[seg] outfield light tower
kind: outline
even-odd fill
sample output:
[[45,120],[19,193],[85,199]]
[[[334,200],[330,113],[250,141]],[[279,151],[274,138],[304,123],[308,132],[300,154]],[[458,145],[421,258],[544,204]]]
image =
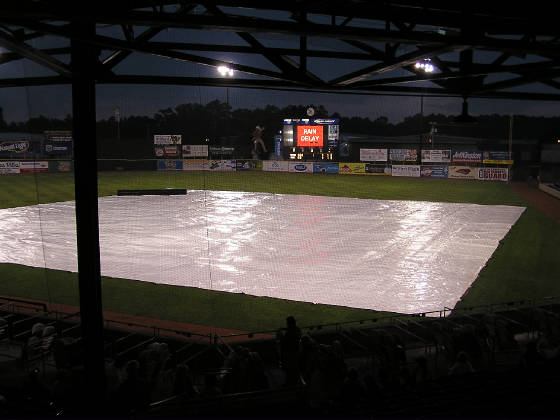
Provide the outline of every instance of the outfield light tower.
[[[233,77],[234,75],[234,70],[231,68],[227,66],[223,65],[217,67],[217,70],[219,74],[223,77]],[[226,103],[229,107],[229,87],[226,87]]]

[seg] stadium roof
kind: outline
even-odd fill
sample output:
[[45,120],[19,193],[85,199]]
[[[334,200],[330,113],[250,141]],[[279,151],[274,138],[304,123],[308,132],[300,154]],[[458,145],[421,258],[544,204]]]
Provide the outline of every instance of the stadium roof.
[[[50,0],[21,0],[0,2],[0,65],[24,58],[31,60],[48,70],[46,75],[0,79],[0,87],[64,84],[69,83],[74,71],[69,59],[71,39],[95,46],[99,51],[99,59],[95,72],[96,84],[155,84],[242,87],[246,88],[369,94],[442,96],[539,100],[560,100],[560,26],[549,2],[511,3],[504,9],[501,2],[477,1],[464,2],[403,0],[399,1],[336,0],[202,1],[197,2],[144,0],[69,2]],[[224,64],[238,72],[231,78],[221,77],[214,71],[203,74],[162,74],[165,62],[191,62],[212,69]],[[155,57],[161,65],[148,65],[132,73],[122,71],[119,65],[138,53]],[[97,32],[90,36],[77,34],[70,24],[83,21],[95,21]],[[418,62],[431,64],[436,69],[429,74],[414,65]],[[171,28],[178,34],[173,40],[160,36]],[[50,44],[38,40],[56,40]]]

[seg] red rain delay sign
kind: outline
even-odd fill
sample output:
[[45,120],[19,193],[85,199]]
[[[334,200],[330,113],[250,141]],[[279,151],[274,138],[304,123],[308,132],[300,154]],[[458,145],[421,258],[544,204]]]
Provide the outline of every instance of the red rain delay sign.
[[297,126],[297,147],[323,147],[323,126],[305,126]]

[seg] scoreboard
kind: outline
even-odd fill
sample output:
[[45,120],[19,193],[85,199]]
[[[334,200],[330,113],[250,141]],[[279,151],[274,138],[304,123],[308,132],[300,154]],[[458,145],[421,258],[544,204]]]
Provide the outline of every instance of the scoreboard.
[[282,147],[284,159],[295,160],[333,160],[338,149],[339,133],[339,119],[313,118],[315,119],[284,119],[282,135]]

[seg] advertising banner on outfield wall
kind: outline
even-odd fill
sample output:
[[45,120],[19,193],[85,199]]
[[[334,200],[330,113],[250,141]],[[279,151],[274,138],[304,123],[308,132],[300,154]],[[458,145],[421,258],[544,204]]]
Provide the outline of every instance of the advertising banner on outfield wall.
[[182,136],[180,135],[154,135],[154,144],[157,145],[180,145],[182,141]]
[[0,174],[19,174],[20,172],[20,162],[18,161],[0,161]]
[[262,161],[260,160],[242,160],[238,159],[237,161],[236,159],[236,169],[237,171],[258,170],[262,170],[263,166]]
[[30,143],[26,140],[20,140],[16,141],[8,141],[0,142],[0,156],[5,155],[3,156],[8,156],[13,153],[24,153],[29,150]]
[[33,172],[37,173],[44,172],[49,172],[49,166],[48,161],[21,161],[20,164],[20,172],[23,173],[29,173]]
[[187,171],[208,170],[209,170],[210,165],[210,161],[206,159],[186,159],[184,160],[183,161],[183,170]]
[[454,150],[452,153],[452,162],[457,163],[482,163],[482,151],[468,151]]
[[378,149],[360,148],[360,161],[373,162],[387,162],[387,149]]
[[391,170],[389,167],[385,166],[377,166],[373,164],[369,163],[366,163],[365,168],[365,170],[366,174],[373,175],[391,175]]
[[337,174],[339,171],[339,164],[337,163],[323,162],[315,162],[313,165],[313,172],[316,173],[332,173]]
[[73,170],[73,161],[69,160],[64,160],[62,161],[52,160],[48,162],[49,166],[49,172],[53,173],[68,172],[72,172]]
[[160,170],[182,170],[183,168],[183,164],[182,160],[158,160],[157,163],[157,169]]
[[288,169],[289,172],[312,173],[313,173],[313,163],[311,162],[289,162]]
[[418,165],[392,165],[392,176],[403,177],[420,177],[420,166]]
[[340,163],[339,166],[339,174],[364,174],[366,173],[365,169],[366,165],[365,163]]
[[508,168],[478,168],[477,173],[477,179],[487,181],[508,181]]
[[477,168],[473,168],[465,166],[448,166],[448,178],[455,179],[473,179],[471,180],[477,179]]
[[236,168],[236,160],[211,160],[210,163],[209,170],[212,171],[234,171]]
[[499,164],[512,165],[514,161],[512,160],[509,152],[499,151],[498,152],[494,151],[495,152],[483,152],[483,163],[488,164]]
[[430,178],[448,178],[448,167],[446,166],[421,166],[421,177]]
[[262,162],[263,166],[262,170],[265,171],[286,172],[290,171],[289,170],[289,162],[285,161],[277,161],[274,160],[270,161],[264,161]]
[[183,157],[207,157],[208,155],[208,145],[183,145],[182,147],[182,151]]
[[395,161],[412,161],[416,162],[418,158],[418,150],[416,149],[390,149],[390,160]]
[[421,162],[432,163],[451,162],[451,150],[422,150],[421,155]]
[[179,151],[180,146],[174,145],[167,145],[163,146],[155,146],[155,155],[158,157],[179,157]]

